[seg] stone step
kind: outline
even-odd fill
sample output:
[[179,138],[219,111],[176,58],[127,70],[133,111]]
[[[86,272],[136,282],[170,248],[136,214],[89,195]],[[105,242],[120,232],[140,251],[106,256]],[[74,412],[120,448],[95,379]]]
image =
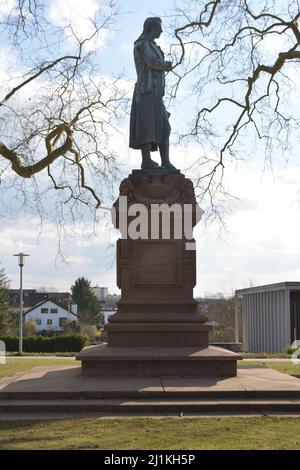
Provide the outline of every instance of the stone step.
[[165,390],[163,391],[134,390],[130,391],[114,390],[62,391],[6,391],[0,391],[0,402],[4,400],[45,400],[49,401],[62,399],[63,400],[95,400],[104,399],[108,400],[113,399],[125,399],[130,400],[134,399],[141,400],[177,400],[226,400],[230,399],[235,400],[260,400],[276,400],[280,399],[287,400],[300,400],[300,390],[216,390],[212,391],[190,390]]
[[128,400],[106,399],[91,400],[86,399],[76,400],[32,400],[0,400],[0,413],[15,412],[29,413],[36,412],[45,412],[49,413],[54,412],[98,412],[112,414],[143,414],[148,413],[155,414],[174,413],[179,415],[182,413],[261,413],[267,412],[292,413],[300,413],[300,400],[286,400],[282,399],[272,400],[229,400],[159,400]]

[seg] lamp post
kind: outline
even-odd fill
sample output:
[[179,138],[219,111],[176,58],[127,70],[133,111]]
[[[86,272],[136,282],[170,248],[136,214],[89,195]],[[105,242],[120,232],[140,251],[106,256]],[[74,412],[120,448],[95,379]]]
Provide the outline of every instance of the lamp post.
[[19,332],[19,354],[22,354],[23,346],[23,286],[22,271],[24,264],[24,257],[29,256],[31,255],[29,255],[21,252],[17,254],[12,255],[18,257],[18,263],[20,267],[20,311]]

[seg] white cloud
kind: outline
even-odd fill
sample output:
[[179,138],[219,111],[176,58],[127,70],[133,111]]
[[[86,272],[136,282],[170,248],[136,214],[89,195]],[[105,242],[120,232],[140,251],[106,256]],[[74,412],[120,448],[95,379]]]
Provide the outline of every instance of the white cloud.
[[12,13],[14,8],[16,7],[16,0],[0,0],[0,17],[8,15]]
[[[13,52],[9,47],[2,46],[0,50],[0,71],[1,89],[1,96],[7,87],[12,88],[17,84],[17,81],[15,80],[12,81],[12,76],[17,74],[18,68],[16,64],[17,63],[15,54]],[[4,91],[3,88],[3,81],[10,81],[6,85],[4,82]]]
[[11,288],[17,288],[19,284],[19,268],[13,254],[22,250],[31,256],[26,259],[24,270],[24,288],[36,288],[40,286],[51,286],[61,290],[68,290],[77,277],[84,276],[91,280],[93,284],[108,286],[111,292],[116,292],[115,277],[114,250],[108,250],[107,237],[100,235],[107,232],[101,225],[97,230],[97,234],[94,238],[94,243],[89,246],[79,246],[73,241],[82,239],[82,234],[77,233],[73,240],[63,242],[63,252],[67,262],[62,261],[58,254],[57,226],[45,222],[42,233],[39,237],[40,226],[37,219],[19,219],[12,221],[1,219],[0,232],[0,266],[5,268],[7,276],[11,281]]
[[256,285],[287,281],[300,280],[300,243],[299,239],[300,227],[300,205],[297,201],[300,175],[300,168],[291,167],[281,171],[280,178],[269,174],[261,175],[258,170],[246,165],[234,172],[227,168],[225,171],[227,184],[233,193],[240,197],[239,209],[225,219],[228,231],[219,236],[218,227],[208,222],[205,226],[201,221],[195,232],[195,237],[197,241],[198,279],[196,291],[202,294],[206,291],[231,293],[235,289],[249,287],[251,281]]
[[265,35],[263,41],[260,43],[262,48],[272,53],[274,52],[278,53],[287,50],[288,46],[287,45],[287,36],[276,34],[272,33],[272,34]]
[[[99,1],[95,0],[64,0],[62,3],[61,0],[53,0],[50,5],[47,14],[48,19],[57,26],[65,29],[66,38],[73,43],[77,41],[71,31],[81,40],[91,36],[95,30],[94,21],[96,16],[100,9],[101,5]],[[104,28],[102,28],[87,46],[88,50],[94,50],[104,46],[107,38],[108,30]]]

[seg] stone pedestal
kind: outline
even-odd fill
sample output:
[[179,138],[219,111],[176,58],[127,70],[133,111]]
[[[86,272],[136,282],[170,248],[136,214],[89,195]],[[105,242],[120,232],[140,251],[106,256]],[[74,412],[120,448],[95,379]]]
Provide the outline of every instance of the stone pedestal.
[[192,229],[200,219],[202,211],[196,203],[192,182],[186,178],[177,170],[159,170],[136,170],[120,184],[120,195],[114,206],[114,223],[121,233],[121,237],[117,243],[117,283],[122,293],[117,313],[111,317],[105,328],[108,338],[107,344],[85,348],[77,355],[77,359],[82,361],[82,373],[89,375],[115,376],[134,375],[159,376],[236,376],[236,362],[241,356],[229,351],[208,346],[208,335],[211,328],[204,317],[198,313],[197,303],[193,298],[193,289],[196,283],[196,259],[195,242],[192,237]]

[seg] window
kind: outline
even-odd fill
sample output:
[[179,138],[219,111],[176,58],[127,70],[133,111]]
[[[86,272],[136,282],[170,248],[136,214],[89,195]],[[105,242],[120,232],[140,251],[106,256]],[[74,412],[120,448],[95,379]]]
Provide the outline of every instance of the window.
[[65,326],[67,322],[67,318],[63,317],[59,318],[59,326],[61,327]]
[[37,325],[41,325],[42,322],[41,319],[36,319],[36,323]]
[[41,308],[41,313],[43,314],[48,313],[48,308]]
[[52,319],[47,319],[47,325],[52,325]]
[[59,313],[58,312],[58,309],[56,308],[51,308],[50,311],[50,313],[55,314]]

